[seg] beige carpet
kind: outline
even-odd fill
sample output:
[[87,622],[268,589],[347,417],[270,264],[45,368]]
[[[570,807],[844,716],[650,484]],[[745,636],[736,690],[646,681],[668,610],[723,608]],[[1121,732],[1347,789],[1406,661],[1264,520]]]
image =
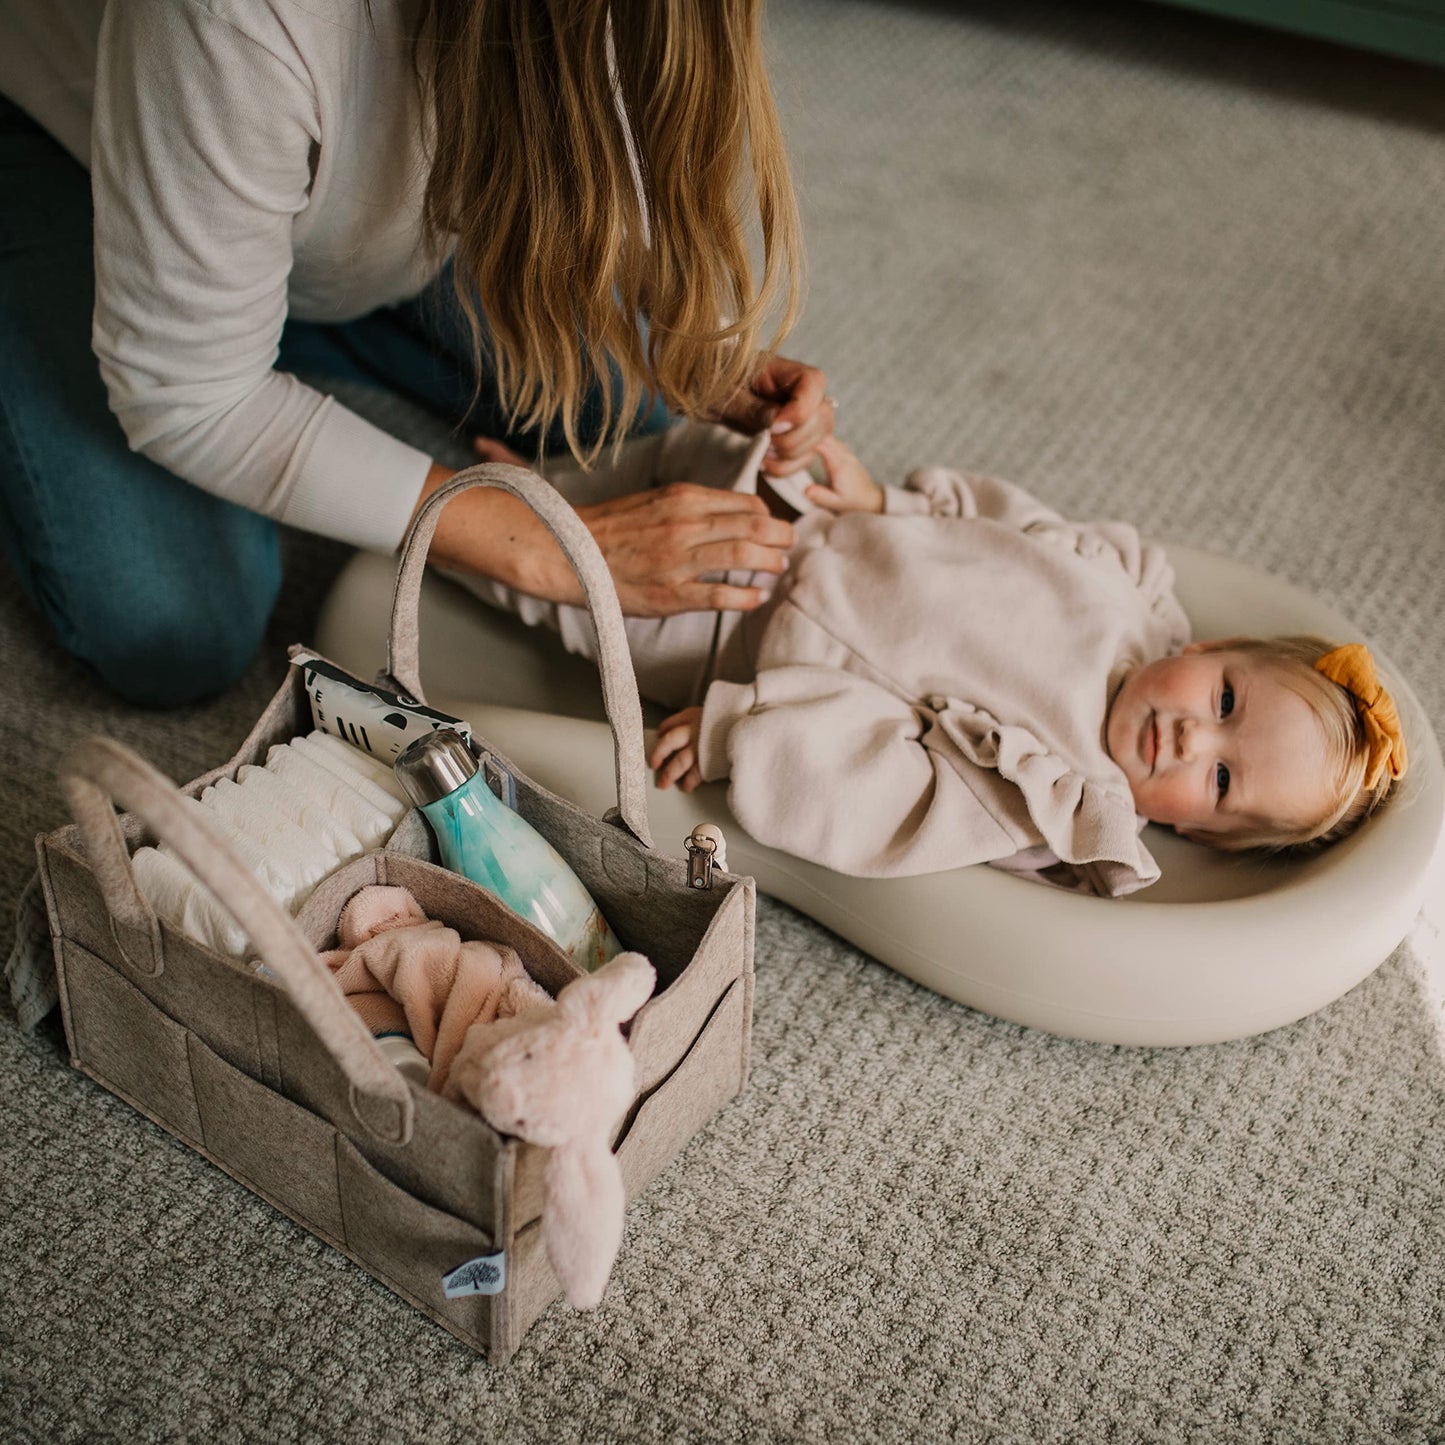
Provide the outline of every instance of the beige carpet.
[[[1348,997],[1304,1023],[1252,1041],[1190,1051],[1134,1051],[1066,1042],[988,1019],[903,982],[784,906],[760,905],[753,1084],[634,1207],[607,1303],[592,1316],[553,1307],[507,1372],[496,1374],[353,1267],[69,1069],[53,1025],[28,1038],[0,1019],[0,1438],[67,1440],[930,1441],[1437,1441],[1445,1439],[1445,1089],[1437,994],[1420,949],[1404,948]],[[1340,606],[1394,657],[1445,733],[1445,258],[1445,77],[1150,5],[772,0],[776,73],[806,208],[813,289],[793,349],[829,368],[844,432],[884,476],[936,459],[1011,476],[1077,514],[1126,516],[1147,529],[1276,570]],[[231,694],[206,707],[154,717],[111,703],[53,649],[5,576],[0,661],[8,682],[0,780],[0,904],[11,906],[30,867],[30,837],[61,818],[52,765],[69,738],[99,727],[135,744],[178,778],[228,755],[281,674],[284,643],[307,639],[340,549],[295,538],[272,650]]]

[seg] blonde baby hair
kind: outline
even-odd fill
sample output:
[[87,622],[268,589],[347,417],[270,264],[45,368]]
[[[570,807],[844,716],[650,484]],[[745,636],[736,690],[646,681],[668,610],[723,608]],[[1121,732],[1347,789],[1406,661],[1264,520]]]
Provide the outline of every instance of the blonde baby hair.
[[1246,653],[1274,669],[1282,681],[1310,704],[1323,729],[1332,777],[1332,805],[1325,815],[1304,826],[1266,825],[1258,829],[1210,838],[1211,843],[1227,851],[1261,850],[1298,856],[1313,854],[1350,835],[1383,804],[1406,767],[1405,746],[1392,698],[1376,678],[1372,656],[1361,644],[1338,645],[1315,635],[1288,635],[1271,637],[1229,639],[1229,650]]

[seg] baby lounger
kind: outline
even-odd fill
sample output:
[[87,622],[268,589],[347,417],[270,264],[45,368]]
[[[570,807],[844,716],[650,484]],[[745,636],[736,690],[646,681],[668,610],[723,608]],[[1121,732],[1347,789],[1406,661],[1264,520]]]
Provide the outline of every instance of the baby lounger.
[[[1425,895],[1445,809],[1442,757],[1419,702],[1382,658],[1405,728],[1412,767],[1398,798],[1355,836],[1313,859],[1290,862],[1226,856],[1150,826],[1146,842],[1163,870],[1161,882],[1127,899],[1105,900],[1050,888],[982,866],[908,878],[860,879],[839,874],[756,843],[731,819],[722,782],[686,794],[649,790],[653,834],[678,848],[697,822],[716,822],[727,832],[729,871],[754,876],[760,889],[810,915],[880,961],[943,995],[1005,1019],[1076,1038],[1116,1044],[1162,1046],[1210,1043],[1256,1034],[1297,1020],[1339,997],[1375,969],[1407,934]],[[597,815],[613,803],[612,746],[595,669],[563,651],[554,635],[487,607],[459,587],[428,572],[419,609],[422,683],[431,706],[469,720],[482,736],[541,784]],[[1170,546],[1179,597],[1199,637],[1310,631],[1344,641],[1358,635],[1343,618],[1298,589],[1238,563],[1189,548]],[[323,654],[361,677],[384,666],[395,562],[363,552],[345,567],[325,604],[317,641]]]

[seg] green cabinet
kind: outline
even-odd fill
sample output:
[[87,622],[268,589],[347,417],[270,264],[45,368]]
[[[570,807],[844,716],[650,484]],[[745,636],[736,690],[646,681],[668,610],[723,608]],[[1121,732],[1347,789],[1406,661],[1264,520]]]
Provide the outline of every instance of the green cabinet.
[[1190,8],[1322,38],[1435,65],[1445,65],[1445,0],[1168,0]]

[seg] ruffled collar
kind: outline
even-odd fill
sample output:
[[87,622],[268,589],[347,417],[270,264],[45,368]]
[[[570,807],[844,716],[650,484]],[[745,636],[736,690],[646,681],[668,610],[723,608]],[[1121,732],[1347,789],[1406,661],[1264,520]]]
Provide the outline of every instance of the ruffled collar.
[[937,725],[972,763],[994,771],[1020,790],[1031,819],[1051,851],[1065,863],[1088,872],[1093,890],[1113,897],[1133,892],[1157,881],[1161,870],[1140,839],[1132,795],[1123,772],[1104,755],[1100,761],[1113,774],[1094,779],[1083,774],[1027,727],[1002,723],[988,711],[957,699],[936,696],[928,701],[937,714]]

